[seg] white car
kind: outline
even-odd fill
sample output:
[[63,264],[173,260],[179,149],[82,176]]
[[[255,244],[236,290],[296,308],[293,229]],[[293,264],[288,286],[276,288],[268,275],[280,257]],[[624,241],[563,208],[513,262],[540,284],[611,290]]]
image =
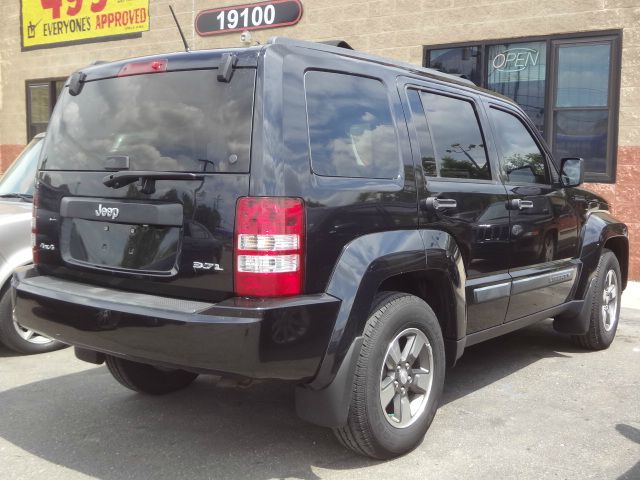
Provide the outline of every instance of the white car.
[[0,342],[10,349],[20,353],[29,354],[47,352],[61,348],[65,345],[20,326],[14,319],[12,312],[10,283],[12,274],[16,268],[31,263],[32,255],[30,238],[31,230],[32,202],[36,169],[44,134],[39,134],[27,146],[0,180]]

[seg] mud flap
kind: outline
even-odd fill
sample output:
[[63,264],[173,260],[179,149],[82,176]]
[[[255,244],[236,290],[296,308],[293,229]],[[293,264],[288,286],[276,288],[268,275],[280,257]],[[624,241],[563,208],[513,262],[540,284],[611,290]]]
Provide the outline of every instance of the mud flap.
[[588,331],[590,322],[594,291],[596,278],[594,276],[590,282],[588,290],[584,300],[572,301],[569,309],[561,314],[555,317],[553,322],[553,326],[556,331],[567,334],[580,335],[584,334]]
[[333,428],[345,425],[347,421],[356,366],[363,341],[363,337],[356,337],[352,343],[343,360],[333,381],[326,387],[321,390],[313,390],[304,386],[297,386],[295,390],[295,398],[296,412],[301,419],[317,425]]

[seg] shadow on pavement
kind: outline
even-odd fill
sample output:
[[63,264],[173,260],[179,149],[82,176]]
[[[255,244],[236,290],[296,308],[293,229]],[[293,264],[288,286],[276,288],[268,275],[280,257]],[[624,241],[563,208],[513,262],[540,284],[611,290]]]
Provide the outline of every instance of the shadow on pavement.
[[[9,442],[45,460],[100,479],[139,478],[195,479],[200,478],[244,478],[261,479],[290,477],[302,479],[316,479],[313,467],[347,471],[377,463],[349,453],[336,442],[329,430],[307,424],[297,418],[294,411],[292,386],[275,383],[256,384],[247,389],[225,388],[216,385],[212,378],[201,377],[187,390],[163,397],[148,397],[127,392],[114,381],[103,366],[81,372],[29,384],[0,393],[0,436]],[[575,352],[568,339],[553,332],[549,323],[543,323],[468,349],[457,367],[448,372],[444,400],[446,404],[478,390],[543,358],[563,356],[563,352]]]
[[[616,430],[625,437],[630,440],[640,445],[640,429],[624,424],[616,424]],[[633,467],[618,478],[618,480],[632,480],[640,478],[640,460]]]
[[568,337],[557,333],[553,330],[551,320],[547,320],[540,323],[498,338],[467,348],[455,367],[448,369],[445,384],[442,404],[450,403],[472,392],[476,391],[521,369],[543,358],[566,357],[566,354],[585,353],[585,351],[575,346]]

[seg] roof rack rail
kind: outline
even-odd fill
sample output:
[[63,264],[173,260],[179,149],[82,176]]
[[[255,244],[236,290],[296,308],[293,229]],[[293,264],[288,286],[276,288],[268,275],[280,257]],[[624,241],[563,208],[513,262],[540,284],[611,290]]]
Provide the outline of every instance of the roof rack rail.
[[[353,49],[349,46],[352,51],[340,53],[351,57],[365,60],[406,70],[414,73],[427,74],[446,81],[455,82],[464,85],[478,87],[473,81],[433,69],[376,55]],[[270,38],[267,42],[269,44],[280,44],[327,51],[339,52],[333,49],[343,47],[346,51],[346,47],[335,42],[341,42],[348,45],[345,41],[325,41],[317,42],[295,39],[288,37],[275,36]]]

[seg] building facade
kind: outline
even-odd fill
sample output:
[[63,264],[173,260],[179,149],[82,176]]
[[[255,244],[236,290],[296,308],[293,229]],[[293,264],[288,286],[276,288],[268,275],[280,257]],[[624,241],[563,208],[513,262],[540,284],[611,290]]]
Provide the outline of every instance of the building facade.
[[[264,43],[270,36],[286,36],[311,40],[344,40],[357,49],[434,68],[471,79],[479,85],[511,97],[524,108],[547,139],[557,158],[572,156],[585,157],[588,186],[611,202],[614,214],[627,223],[631,240],[630,277],[640,280],[640,136],[640,0],[312,0],[288,1],[263,2],[259,17],[262,28],[251,31],[252,40]],[[252,10],[235,9],[235,14],[217,9],[245,3],[226,0],[126,0],[146,9],[110,14],[117,0],[94,0],[83,7],[82,0],[35,2],[48,5],[47,16],[74,20],[40,25],[37,15],[32,22],[31,0],[0,0],[0,171],[5,170],[32,136],[44,130],[64,80],[72,71],[92,63],[178,50],[184,48],[168,6],[172,5],[192,50],[241,45],[240,33],[257,18]],[[83,39],[81,30],[90,25],[82,22],[93,22],[92,28],[113,23],[112,35]],[[52,39],[64,29],[75,42],[61,44]],[[84,8],[104,12],[79,21]],[[138,21],[144,26],[136,31],[125,23]],[[198,15],[210,9],[207,19]],[[268,4],[281,3],[276,11]],[[291,15],[286,8],[300,9]]]

